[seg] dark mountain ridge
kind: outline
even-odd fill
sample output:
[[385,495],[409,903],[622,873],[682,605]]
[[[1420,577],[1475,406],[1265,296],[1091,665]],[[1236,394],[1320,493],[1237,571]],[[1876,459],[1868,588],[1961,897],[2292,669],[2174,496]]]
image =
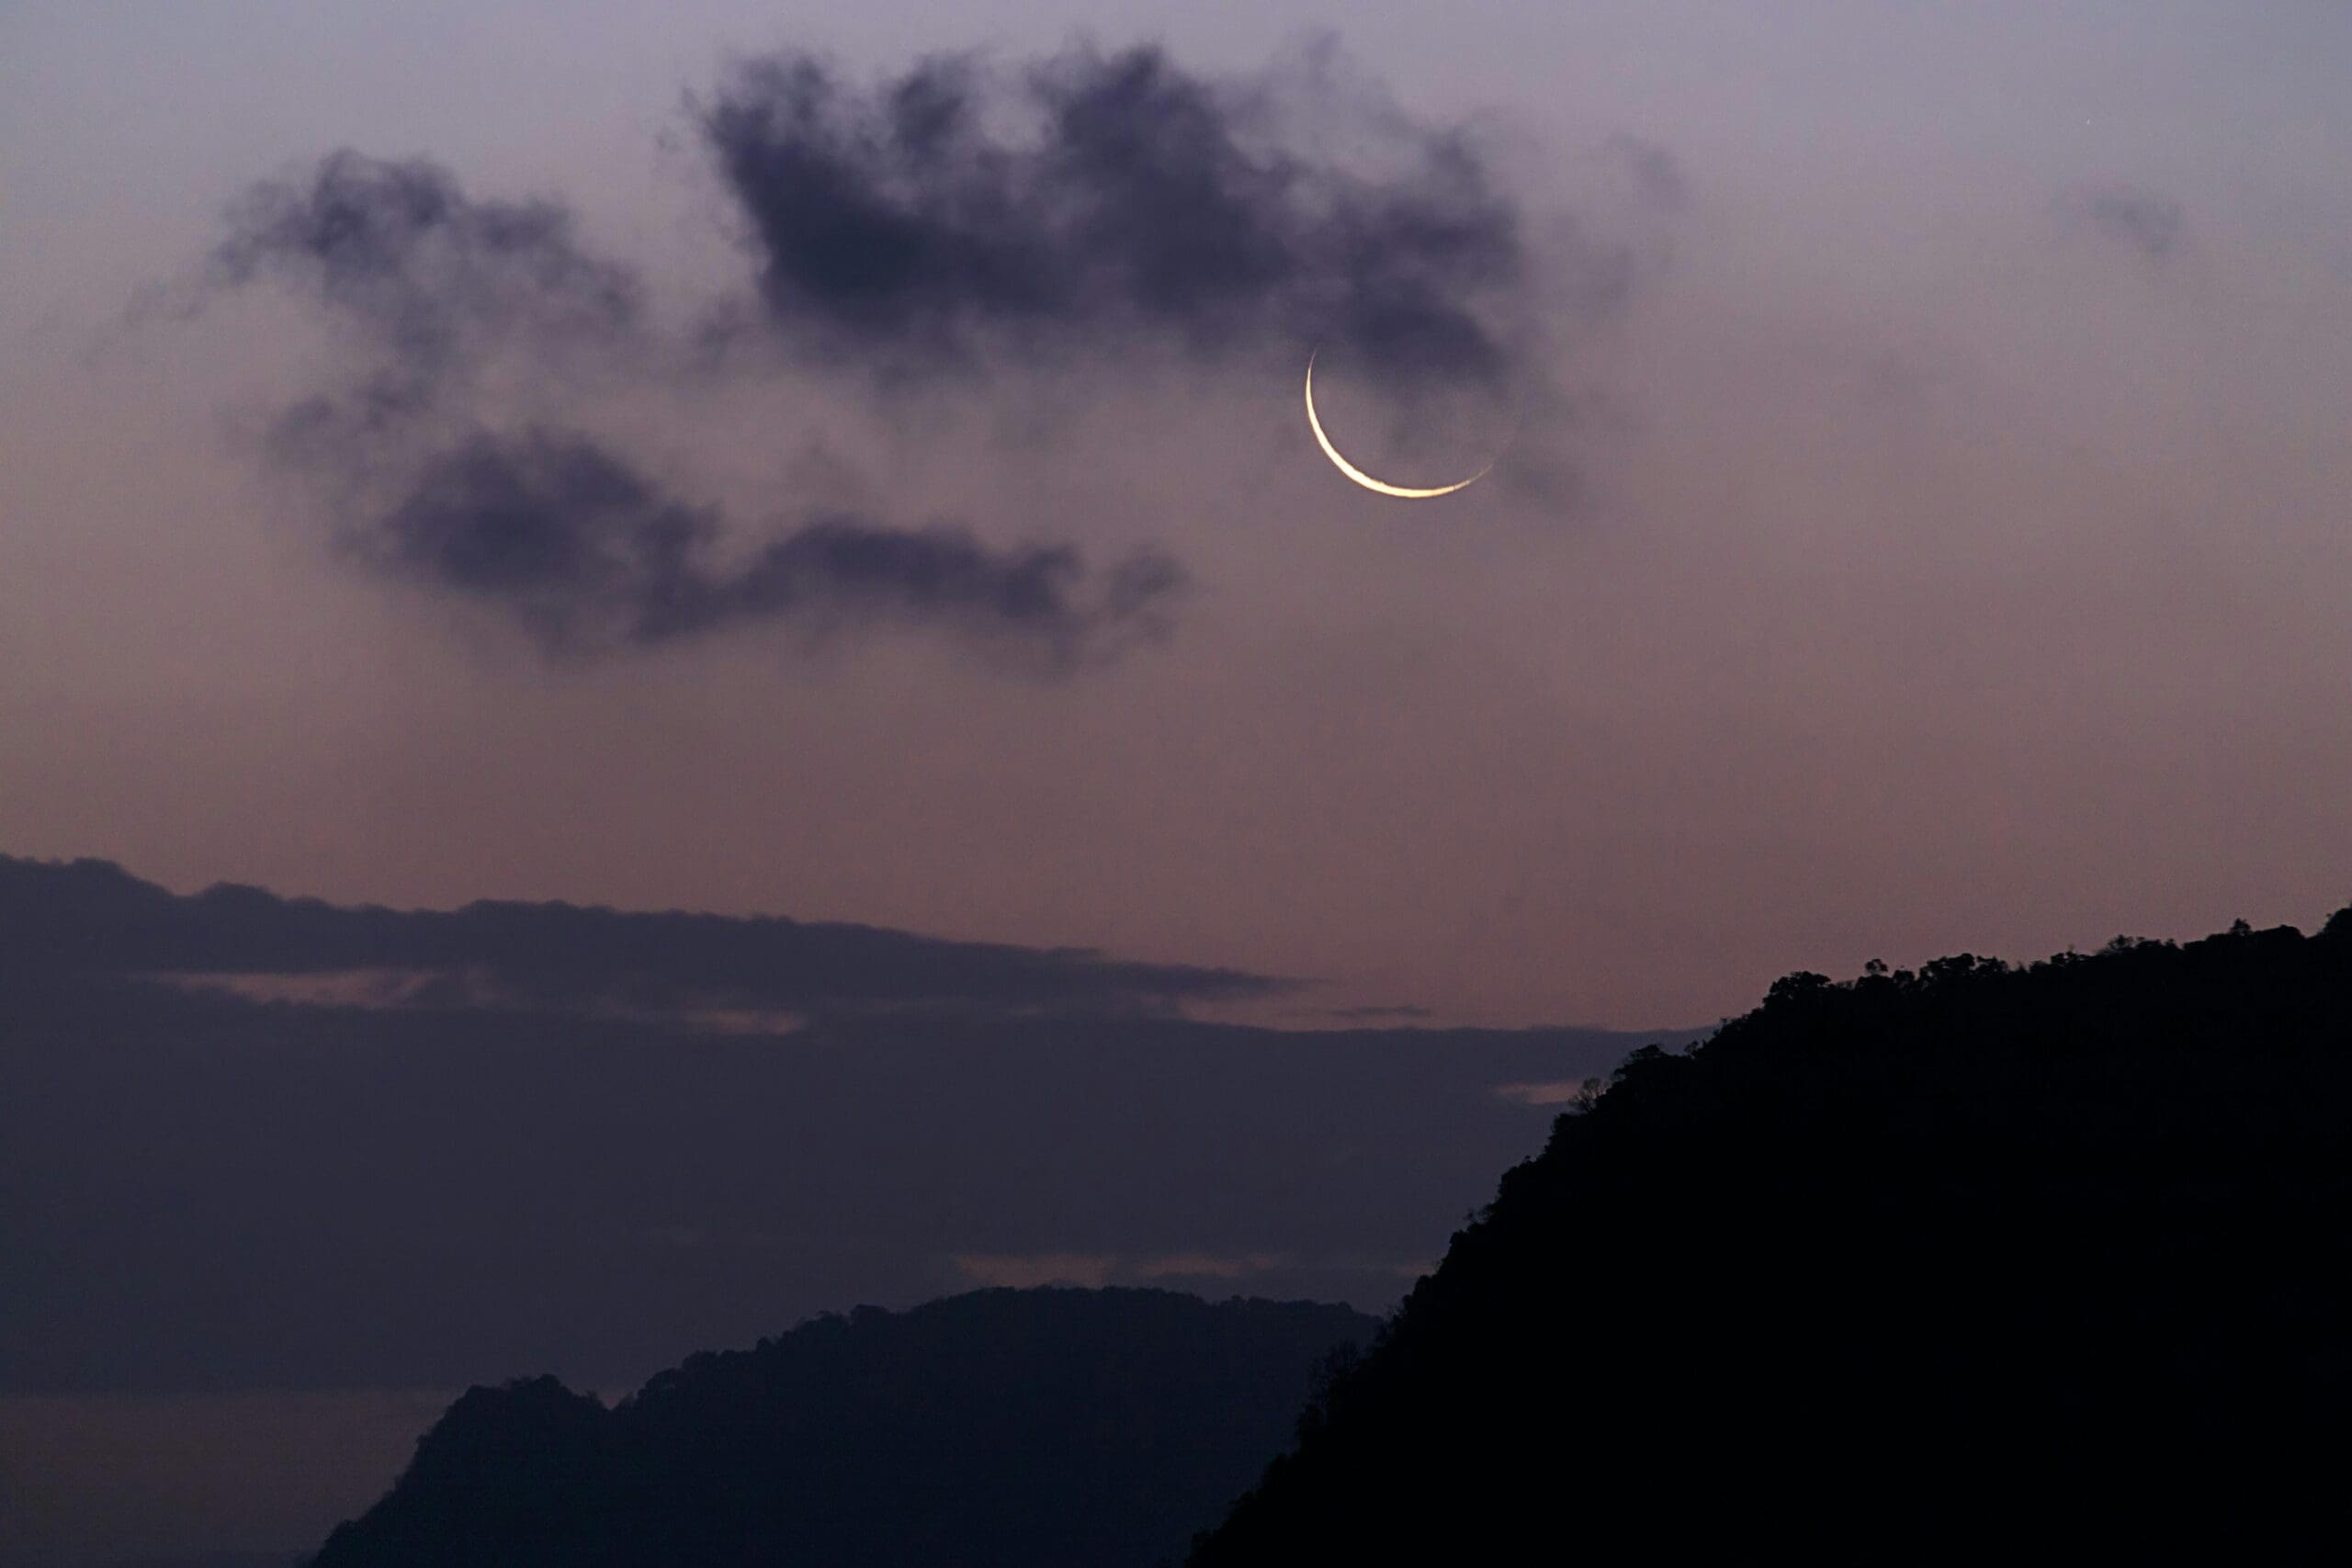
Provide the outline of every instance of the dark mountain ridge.
[[1964,955],[1841,984],[1799,973],[1688,1055],[1645,1050],[1557,1123],[1543,1155],[1515,1168],[1359,1363],[1306,1414],[1298,1444],[1193,1551],[1198,1568],[1325,1562],[1929,1561],[2068,1553],[2102,1561],[2342,1559],[2347,1529],[2339,1504],[2352,1380],[2352,908],[2314,936],[2245,928],[2188,944],[2125,942],[2021,967]]
[[1318,1369],[1341,1347],[1367,1340],[1377,1321],[1339,1305],[1233,1300],[1217,1305],[1160,1290],[975,1292],[895,1314],[870,1307],[817,1319],[747,1351],[695,1355],[611,1408],[548,1377],[469,1391],[420,1441],[413,1462],[380,1504],[334,1532],[314,1568],[562,1564],[566,1568],[775,1563],[1147,1565],[1177,1556],[1284,1441]]

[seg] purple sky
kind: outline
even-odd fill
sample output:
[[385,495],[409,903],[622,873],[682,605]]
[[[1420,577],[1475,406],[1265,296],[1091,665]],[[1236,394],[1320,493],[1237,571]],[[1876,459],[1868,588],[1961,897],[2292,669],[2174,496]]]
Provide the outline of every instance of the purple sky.
[[[438,1158],[476,1106],[434,1075],[440,1019],[139,1001],[114,1036],[20,998],[6,1070],[32,1076],[13,1168],[54,1264],[0,1347],[0,1562],[62,1563],[197,1547],[300,1548],[383,1485],[442,1387],[576,1358],[592,1379],[866,1298],[901,1302],[987,1279],[1163,1277],[1384,1301],[1619,1037],[1227,1034],[1203,1023],[1668,1026],[1738,1012],[1781,974],[2320,919],[2352,896],[2352,10],[2335,0],[1709,4],[1224,5],[328,0],[111,6],[0,5],[0,856],[105,858],[184,894],[224,879],[346,902],[451,908],[485,897],[794,917],[1317,982],[1043,1033],[998,1018],[941,1040],[709,1042],[676,1074],[662,1028],[570,1069],[580,1020],[474,1016],[484,1105],[545,1106],[550,1149],[672,1095],[673,1128],[578,1201]],[[503,1255],[560,1211],[584,1296],[677,1277],[603,1363],[492,1290],[442,1360],[401,1357],[454,1269],[386,1250],[401,1213],[287,1250],[311,1202],[364,1216],[415,1186],[414,1245]],[[1355,460],[1405,484],[1467,473],[1516,429],[1494,475],[1447,501],[1403,504],[1349,485],[1310,442],[1298,380],[1315,344],[1325,417]],[[206,1223],[280,1248],[169,1337],[125,1329],[89,1303],[203,1303]],[[901,1190],[831,1212],[874,1128],[910,1139]],[[843,1146],[775,1179],[762,1094]],[[320,1102],[410,1106],[340,1138]],[[311,1137],[336,1179],[272,1174]],[[970,107],[945,141],[922,141],[922,106]],[[891,133],[875,84],[913,84]]]
[[[750,5],[20,6],[0,22],[0,850],[107,856],[183,890],[225,877],[350,900],[448,906],[484,895],[799,915],[1323,978],[1335,1003],[1416,1003],[1458,1021],[1680,1024],[1740,1009],[1780,972],[2201,931],[2233,917],[2310,923],[2352,887],[2352,205],[2351,18],[2341,6],[1453,6],[1353,7],[1310,102],[1320,7],[902,4],[804,18]],[[1353,169],[1458,127],[1515,220],[1524,274],[1505,292],[1521,427],[1495,478],[1447,502],[1394,503],[1352,488],[1313,451],[1296,400],[1314,282],[1268,296],[1209,351],[1126,323],[1117,277],[1045,348],[993,339],[956,370],[807,315],[797,336],[762,325],[758,259],[704,124],[736,60],[787,45],[822,52],[853,85],[975,46],[1012,80],[1084,27],[1105,52],[1157,39],[1182,70],[1290,120],[1236,125],[1287,155]],[[513,615],[376,570],[336,546],[345,484],[266,457],[262,434],[299,399],[353,386],[365,333],[284,277],[194,300],[240,194],[340,150],[439,164],[473,201],[564,203],[580,249],[640,276],[643,338],[622,353],[512,334],[468,375],[466,421],[584,429],[717,525],[712,582],[820,510],[1079,550],[1085,594],[1147,547],[1182,563],[1160,631],[1059,674],[954,616],[839,626],[760,612],[687,637],[551,656]],[[1476,421],[1396,444],[1404,400],[1339,345],[1332,421],[1408,479],[1476,466]]]

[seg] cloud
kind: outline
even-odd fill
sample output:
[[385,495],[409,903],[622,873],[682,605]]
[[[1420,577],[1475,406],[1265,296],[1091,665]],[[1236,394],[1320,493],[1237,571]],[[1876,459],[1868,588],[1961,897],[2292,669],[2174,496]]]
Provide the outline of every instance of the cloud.
[[2074,221],[2102,236],[2130,245],[2152,261],[2163,262],[2176,253],[2185,228],[2185,210],[2177,199],[2145,188],[2122,183],[2082,186],[2062,199],[2061,211]]
[[374,1007],[504,1004],[571,1010],[793,1010],[829,1016],[867,1009],[984,1009],[1005,1012],[1165,1010],[1186,1002],[1276,995],[1290,983],[1238,971],[1121,962],[1089,951],[957,942],[870,927],[676,913],[637,914],[558,904],[478,903],[454,912],[345,908],[229,885],[181,897],[100,861],[50,863],[0,856],[0,948],[52,975],[254,976],[276,999]]
[[1283,1267],[1289,1259],[1280,1254],[1259,1252],[1237,1255],[1220,1255],[1199,1252],[1183,1252],[1136,1260],[1131,1267],[1136,1276],[1148,1280],[1233,1280],[1269,1272]]
[[1366,1023],[1385,1021],[1413,1022],[1428,1019],[1431,1016],[1430,1010],[1417,1005],[1370,1005],[1325,1010],[1325,1016],[1349,1022]]
[[[1170,348],[1222,367],[1328,342],[1369,371],[1402,448],[1444,427],[1448,396],[1550,407],[1541,323],[1611,311],[1628,288],[1629,258],[1560,224],[1539,268],[1521,208],[1477,136],[1419,120],[1340,70],[1331,48],[1252,74],[1203,75],[1148,46],[1109,53],[1081,46],[1013,66],[942,56],[868,83],[790,51],[743,62],[691,108],[754,271],[756,303],[703,311],[707,344],[751,333],[807,368],[903,380],[966,369],[1072,370],[1109,354]],[[885,507],[763,516],[694,500],[692,434],[644,452],[661,401],[757,394],[655,328],[637,269],[596,252],[561,202],[477,197],[440,164],[342,152],[245,193],[209,261],[206,298],[266,284],[337,326],[342,368],[271,420],[265,454],[333,524],[346,558],[413,587],[495,611],[556,654],[620,653],[763,626],[789,630],[797,649],[850,631],[918,627],[1005,671],[1047,677],[1099,667],[1170,632],[1189,573],[1159,547],[1091,562],[1070,529],[989,541],[958,519],[893,519]],[[1678,205],[1683,179],[1663,150],[1628,141],[1615,148],[1644,206]]]
[[375,358],[342,386],[299,400],[274,420],[268,451],[337,514],[345,552],[382,574],[501,610],[555,652],[607,651],[684,640],[746,625],[789,623],[813,637],[889,623],[939,629],[1001,667],[1044,675],[1091,667],[1166,633],[1188,574],[1170,555],[1145,548],[1094,572],[1069,542],[992,546],[952,522],[909,527],[843,511],[803,517],[768,533],[744,564],[724,570],[708,564],[731,535],[718,511],[674,497],[603,442],[571,431],[489,429],[478,415],[477,371],[496,354],[519,353],[530,370],[639,342],[643,292],[633,272],[585,252],[569,213],[554,203],[475,200],[448,172],[423,161],[386,162],[343,152],[324,159],[308,177],[256,186],[236,207],[210,269],[216,291],[269,280],[293,288],[359,334]]
[[768,317],[794,343],[924,368],[992,354],[1035,359],[1154,335],[1212,357],[1276,334],[1286,342],[1340,337],[1380,365],[1490,379],[1507,368],[1510,352],[1491,311],[1509,305],[1525,273],[1520,215],[1467,136],[1389,116],[1359,130],[1389,144],[1384,169],[1353,170],[1319,149],[1324,139],[1277,113],[1270,82],[1203,78],[1148,46],[1109,55],[1080,48],[1008,74],[967,58],[935,59],[866,88],[804,54],[785,53],[744,63],[698,114],[726,188],[741,210]]
[[1589,1089],[1598,1086],[1605,1088],[1606,1079],[1569,1078],[1553,1081],[1506,1083],[1495,1086],[1491,1092],[1498,1098],[1529,1107],[1545,1107],[1572,1104]]
[[1293,1261],[1283,1255],[1263,1252],[1227,1254],[1190,1251],[1154,1256],[1127,1256],[1112,1253],[1047,1252],[1030,1254],[957,1253],[949,1259],[962,1280],[975,1286],[1027,1289],[1059,1285],[1100,1289],[1109,1285],[1159,1285],[1171,1280],[1195,1284],[1234,1281],[1279,1270]]
[[977,1286],[1029,1289],[1058,1285],[1100,1289],[1107,1284],[1117,1259],[1112,1255],[1057,1253],[1024,1255],[956,1254],[951,1260],[963,1279]]
[[644,289],[634,270],[583,249],[571,211],[554,201],[474,200],[449,172],[424,160],[384,161],[345,149],[322,159],[307,175],[256,184],[233,207],[209,267],[212,288],[232,290],[267,278],[311,296],[342,321],[359,327],[388,359],[394,373],[371,383],[378,399],[420,400],[438,392],[438,383],[490,346],[520,341],[542,351],[625,340],[641,328]]
[[725,532],[716,513],[681,502],[585,435],[533,431],[509,438],[482,434],[429,460],[399,502],[352,529],[346,542],[379,569],[503,608],[556,649],[605,649],[677,641],[747,622],[791,621],[817,632],[888,620],[933,626],[1034,670],[1060,671],[1096,662],[1166,629],[1168,608],[1187,583],[1182,568],[1161,553],[1142,550],[1091,578],[1078,549],[1066,544],[992,547],[958,526],[895,527],[844,512],[819,515],[764,545],[744,564],[722,570],[704,564],[708,547]]

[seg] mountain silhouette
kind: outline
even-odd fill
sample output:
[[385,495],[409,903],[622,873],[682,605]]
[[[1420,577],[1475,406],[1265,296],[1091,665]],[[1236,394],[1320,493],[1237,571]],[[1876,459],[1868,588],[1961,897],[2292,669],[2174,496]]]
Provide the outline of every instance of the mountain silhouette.
[[748,1351],[695,1355],[611,1408],[546,1377],[469,1390],[420,1441],[412,1465],[377,1506],[332,1533],[313,1568],[481,1568],[770,1564],[1147,1565],[1175,1559],[1285,1441],[1317,1372],[1340,1348],[1367,1339],[1378,1323],[1344,1306],[1234,1300],[1217,1305],[1161,1290],[983,1290],[894,1314],[869,1307],[814,1320]]
[[1511,1171],[1359,1362],[1339,1372],[1302,1419],[1298,1443],[1192,1552],[1194,1568],[1352,1562],[1919,1562],[2055,1557],[2098,1561],[2341,1561],[2348,1544],[2340,1489],[2352,1408],[2352,908],[2313,936],[2246,928],[2184,945],[2130,941],[2022,967],[1965,955],[1840,984],[1800,973],[1688,1054],[1645,1050],[1558,1122],[1544,1153]]

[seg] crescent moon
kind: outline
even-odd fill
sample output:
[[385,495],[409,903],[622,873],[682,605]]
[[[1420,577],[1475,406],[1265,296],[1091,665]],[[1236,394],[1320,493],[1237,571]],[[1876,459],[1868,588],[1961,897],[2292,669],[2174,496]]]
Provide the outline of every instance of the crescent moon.
[[1417,500],[1442,497],[1460,491],[1485,476],[1496,466],[1494,457],[1470,477],[1451,484],[1431,488],[1399,487],[1381,480],[1359,469],[1337,450],[1319,422],[1313,397],[1313,367],[1317,351],[1311,351],[1306,369],[1305,392],[1306,409],[1312,432],[1322,451],[1345,476],[1356,483],[1374,492],[1396,498]]

